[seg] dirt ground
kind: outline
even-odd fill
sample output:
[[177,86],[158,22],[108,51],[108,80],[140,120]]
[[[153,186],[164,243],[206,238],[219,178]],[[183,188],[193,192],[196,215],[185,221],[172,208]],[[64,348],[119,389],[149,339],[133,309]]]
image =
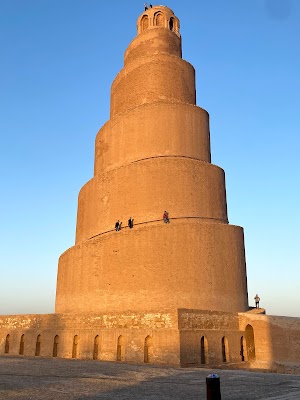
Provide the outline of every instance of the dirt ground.
[[108,362],[43,358],[15,357],[0,357],[0,399],[7,400],[41,400],[57,400],[132,399],[139,400],[143,399],[154,400],[168,399],[176,400],[191,399],[206,400],[206,376],[210,373],[214,372],[220,375],[222,400],[251,400],[262,399],[267,400],[300,399],[300,375],[289,375],[228,370],[183,369],[178,368],[148,365],[138,365]]

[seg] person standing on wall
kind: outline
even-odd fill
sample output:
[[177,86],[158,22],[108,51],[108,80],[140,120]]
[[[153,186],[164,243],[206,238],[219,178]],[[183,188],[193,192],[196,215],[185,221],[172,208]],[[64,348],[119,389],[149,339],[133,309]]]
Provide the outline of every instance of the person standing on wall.
[[259,308],[260,297],[259,297],[257,293],[255,297],[254,296],[255,303],[255,307],[258,308]]

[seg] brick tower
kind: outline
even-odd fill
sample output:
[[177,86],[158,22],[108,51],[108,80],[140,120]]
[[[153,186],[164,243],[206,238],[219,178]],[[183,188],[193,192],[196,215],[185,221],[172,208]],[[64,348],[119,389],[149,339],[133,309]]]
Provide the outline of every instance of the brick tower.
[[[224,173],[222,169],[210,163],[209,113],[196,105],[195,74],[194,67],[182,58],[181,42],[179,21],[168,7],[156,6],[147,10],[138,18],[137,27],[138,33],[125,52],[124,65],[111,86],[111,98],[110,119],[100,130],[96,137],[94,177],[84,185],[79,194],[75,245],[60,256],[57,282],[56,313],[94,313],[121,312],[125,310],[143,311],[180,308],[232,312],[248,311],[247,288],[243,232],[242,227],[228,225]],[[165,225],[161,217],[166,209],[169,213],[170,223]],[[123,227],[118,233],[113,229],[117,220],[122,221]],[[134,218],[134,226],[131,230],[127,226],[128,217]]]
[[[76,239],[76,244],[61,255],[59,262],[55,314],[0,316],[0,355],[18,355],[75,358],[142,363],[161,363],[188,366],[230,367],[258,368],[299,373],[300,319],[265,315],[265,309],[248,307],[243,231],[241,227],[228,225],[224,173],[222,169],[210,163],[209,114],[196,105],[194,68],[182,59],[179,21],[168,7],[156,6],[146,10],[137,20],[138,33],[125,52],[124,66],[112,84],[110,120],[102,127],[96,137],[94,177],[84,185],[79,194]],[[114,226],[117,219],[123,222],[122,230],[115,231]],[[170,223],[164,223],[162,217],[165,210],[169,212]],[[135,218],[133,228],[126,227],[129,217]]]

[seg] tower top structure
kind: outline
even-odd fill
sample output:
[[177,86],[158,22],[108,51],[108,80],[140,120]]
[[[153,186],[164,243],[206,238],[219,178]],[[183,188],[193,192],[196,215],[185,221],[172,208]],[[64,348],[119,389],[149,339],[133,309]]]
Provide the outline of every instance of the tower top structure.
[[146,30],[156,28],[166,28],[180,36],[180,24],[179,19],[175,16],[173,11],[169,8],[165,6],[160,5],[154,6],[149,8],[143,12],[140,16],[137,21],[137,30],[138,34],[142,33]]
[[[146,65],[149,61],[149,57],[153,57],[158,58],[159,55],[172,56],[182,58],[182,48],[180,32],[180,21],[174,14],[172,10],[164,6],[154,6],[144,11],[137,19],[137,35],[132,41],[125,52],[124,59],[124,67],[131,70],[140,66],[141,64]],[[118,82],[119,74],[115,81]],[[138,86],[136,82],[134,86]]]

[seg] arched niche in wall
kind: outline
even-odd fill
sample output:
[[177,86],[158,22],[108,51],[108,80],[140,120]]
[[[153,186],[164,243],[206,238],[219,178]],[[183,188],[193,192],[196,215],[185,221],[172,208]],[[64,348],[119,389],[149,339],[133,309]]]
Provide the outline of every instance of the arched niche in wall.
[[152,362],[153,356],[153,340],[151,336],[149,335],[145,338],[144,349],[144,361],[145,363],[149,363]]
[[201,337],[200,346],[200,358],[201,364],[207,364],[208,362],[208,342],[206,337],[204,336]]
[[9,354],[10,342],[10,336],[9,333],[6,337],[5,343],[5,347],[4,352],[5,354]]
[[72,354],[72,358],[77,358],[78,354],[78,347],[79,339],[78,335],[75,335],[73,339]]
[[24,355],[25,338],[25,337],[24,333],[21,337],[20,341],[19,354],[20,355]]
[[40,334],[37,336],[36,343],[35,356],[40,356],[41,348],[41,336]]
[[59,337],[57,334],[54,338],[53,345],[53,357],[57,357],[58,355],[58,349]]
[[94,339],[94,344],[93,355],[93,359],[95,360],[99,359],[100,342],[100,338],[98,334]]
[[225,362],[229,362],[229,346],[227,337],[224,336],[222,339],[222,362],[227,363]]
[[246,340],[244,336],[242,336],[240,340],[240,351],[241,361],[247,361],[248,359],[247,351],[247,347]]
[[246,327],[245,332],[246,340],[247,352],[248,360],[250,361],[254,361],[256,358],[255,352],[255,348],[254,331],[252,326],[248,324]]
[[117,361],[125,361],[125,340],[123,336],[121,334],[118,338],[117,347]]

